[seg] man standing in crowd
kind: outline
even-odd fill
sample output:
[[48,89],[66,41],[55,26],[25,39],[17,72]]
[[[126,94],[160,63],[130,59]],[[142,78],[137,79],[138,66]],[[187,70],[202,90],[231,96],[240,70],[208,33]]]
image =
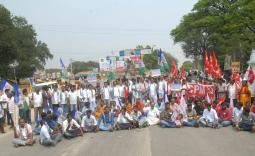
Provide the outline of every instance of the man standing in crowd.
[[68,97],[68,92],[63,85],[60,93],[60,101],[61,107],[64,113],[64,114],[68,113],[69,109],[68,111],[68,101],[67,103]]
[[77,109],[78,95],[77,91],[75,90],[75,86],[71,86],[71,91],[70,91],[68,96],[69,96],[70,110],[71,111],[76,111],[79,109]]
[[87,89],[85,86],[85,84],[81,84],[81,88],[79,90],[79,94],[78,92],[80,104],[80,112],[82,110],[85,105],[86,102],[88,102],[88,98]]
[[102,88],[102,92],[103,98],[107,106],[108,105],[109,106],[111,98],[110,89],[109,84],[106,82],[104,82],[104,87]]
[[46,85],[44,88],[43,86],[42,98],[43,96],[43,101],[42,106],[43,112],[47,112],[46,113],[50,110],[51,96],[49,92],[48,93],[48,88]]
[[236,106],[237,102],[238,87],[238,85],[233,81],[235,80],[231,80],[227,87],[227,91],[228,99],[227,101],[231,103],[231,99],[233,102],[234,106]]
[[35,122],[39,119],[42,112],[42,107],[43,99],[42,94],[38,88],[37,89],[36,87],[35,92],[32,93],[32,99],[34,106],[34,112]]
[[157,103],[158,99],[157,92],[157,86],[156,81],[152,79],[151,82],[151,84],[149,86],[149,95],[151,100],[155,103]]
[[52,99],[51,100],[52,102],[53,112],[56,112],[58,110],[60,102],[60,93],[58,89],[58,88],[57,84],[55,87],[54,85],[53,92],[51,97]]
[[30,102],[30,98],[29,98],[27,89],[23,89],[23,104],[21,105],[21,109],[23,113],[23,115],[22,115],[24,119],[25,122],[27,123],[31,123],[31,109],[30,109],[31,107]]

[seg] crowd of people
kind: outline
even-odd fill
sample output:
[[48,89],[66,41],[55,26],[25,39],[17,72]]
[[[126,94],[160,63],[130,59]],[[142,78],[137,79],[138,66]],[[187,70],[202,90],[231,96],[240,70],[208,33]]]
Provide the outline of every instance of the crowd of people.
[[[238,85],[236,81],[220,79],[216,80],[200,79],[193,75],[187,78],[188,82],[215,85],[215,99],[209,100],[205,97],[194,96],[194,97],[187,96],[188,84],[185,79],[177,78],[173,80],[167,76],[162,76],[158,77],[138,77],[130,79],[125,78],[106,81],[103,85],[99,83],[95,86],[86,82],[82,82],[79,86],[70,84],[56,85],[51,87],[35,88],[34,92],[28,93],[28,89],[23,89],[19,96],[19,102],[15,103],[14,93],[7,89],[0,92],[0,120],[1,132],[4,132],[4,126],[5,122],[14,128],[14,135],[13,144],[17,147],[19,146],[32,145],[36,142],[33,136],[39,134],[39,143],[46,146],[55,146],[62,138],[71,139],[85,134],[91,132],[105,131],[128,130],[138,128],[144,128],[149,126],[158,125],[163,128],[180,128],[184,126],[193,127],[205,127],[218,128],[230,126],[239,131],[246,131],[255,132],[255,104],[254,100],[255,92],[255,82],[251,83],[244,79]],[[181,90],[173,90],[172,87],[175,82],[181,84]],[[34,120],[31,119],[31,111],[34,111]]]

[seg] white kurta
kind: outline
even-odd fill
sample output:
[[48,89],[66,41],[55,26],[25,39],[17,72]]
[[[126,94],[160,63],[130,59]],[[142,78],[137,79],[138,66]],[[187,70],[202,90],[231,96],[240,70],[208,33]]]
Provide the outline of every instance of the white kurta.
[[155,125],[159,123],[159,118],[158,117],[160,114],[159,110],[155,107],[153,108],[155,109],[151,109],[151,107],[148,107],[144,109],[145,110],[143,111],[147,113],[147,121],[149,125]]

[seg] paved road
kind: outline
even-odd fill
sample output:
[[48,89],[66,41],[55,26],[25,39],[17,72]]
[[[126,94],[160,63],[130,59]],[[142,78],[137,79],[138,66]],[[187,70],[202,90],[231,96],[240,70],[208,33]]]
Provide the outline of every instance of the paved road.
[[0,156],[28,156],[32,155],[39,156],[49,156],[53,154],[60,156],[78,156],[82,155],[91,156],[170,156],[168,155],[177,156],[250,156],[255,154],[255,135],[247,132],[237,132],[230,128],[224,128],[217,130],[206,128],[192,128],[170,129],[164,129],[157,127],[151,127],[144,129],[139,129],[127,131],[107,132],[101,132],[94,134],[87,134],[81,137],[71,140],[64,140],[55,147],[44,147],[38,144],[38,143],[32,147],[24,147],[14,148],[11,143],[12,134],[8,134],[0,135]]

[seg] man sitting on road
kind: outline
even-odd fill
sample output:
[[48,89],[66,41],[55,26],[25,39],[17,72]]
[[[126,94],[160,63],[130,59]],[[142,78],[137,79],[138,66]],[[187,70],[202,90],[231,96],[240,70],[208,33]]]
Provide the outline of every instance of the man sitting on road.
[[47,146],[54,146],[59,142],[61,141],[62,136],[57,126],[55,129],[54,127],[53,131],[52,131],[44,120],[42,120],[41,123],[40,141],[40,144]]
[[115,124],[114,117],[114,113],[110,112],[110,108],[107,106],[106,106],[104,111],[101,115],[98,121],[98,125],[100,130],[105,131],[111,131],[111,133],[114,129]]
[[82,129],[78,123],[74,120],[70,114],[69,115],[68,113],[67,118],[63,123],[63,134],[65,138],[69,139],[74,138],[78,136],[83,136],[83,132]]
[[203,126],[206,127],[219,128],[218,120],[218,116],[216,112],[212,107],[211,109],[211,104],[209,103],[207,103],[207,108],[205,108],[203,112],[203,116],[199,119],[199,123]]
[[160,118],[160,126],[164,128],[175,128],[177,127],[174,121],[172,121],[172,115],[173,113],[170,107],[170,103],[167,102],[165,105],[165,109],[162,113],[161,111]]
[[255,118],[254,114],[250,113],[250,109],[251,108],[247,107],[246,108],[245,107],[241,116],[241,120],[240,122],[236,124],[236,129],[239,131],[248,131],[255,132]]
[[19,121],[19,125],[16,127],[14,127],[14,134],[13,145],[14,143],[15,147],[22,146],[30,145],[31,147],[35,142],[35,140],[33,138],[33,134],[32,130],[31,125],[30,125],[26,123],[25,123],[24,119],[20,118]]
[[155,103],[152,101],[151,100],[150,107],[148,107],[144,108],[144,113],[145,113],[147,117],[147,121],[150,126],[152,125],[156,125],[159,124],[160,120],[160,114],[159,110],[155,107]]
[[187,103],[187,108],[186,112],[187,116],[187,121],[184,121],[184,125],[190,127],[198,127],[197,114],[195,109],[191,107],[193,106],[192,105],[190,102],[188,105]]
[[84,133],[91,132],[97,132],[99,130],[97,125],[97,121],[94,115],[92,115],[92,110],[87,110],[86,113],[86,115],[82,118],[81,125],[82,128]]
[[224,127],[230,126],[232,123],[232,114],[229,108],[227,108],[227,103],[223,103],[222,106],[223,107],[219,110],[218,114],[219,118],[219,123]]
[[235,108],[234,106],[233,113],[233,120],[232,118],[233,127],[235,127],[237,123],[238,124],[241,120],[242,113],[243,111],[242,105],[239,101],[236,106]]
[[116,126],[117,130],[122,130],[131,129],[132,123],[133,122],[131,117],[130,116],[128,112],[127,114],[127,110],[125,106],[123,108],[122,106],[121,113],[118,115],[117,120]]

